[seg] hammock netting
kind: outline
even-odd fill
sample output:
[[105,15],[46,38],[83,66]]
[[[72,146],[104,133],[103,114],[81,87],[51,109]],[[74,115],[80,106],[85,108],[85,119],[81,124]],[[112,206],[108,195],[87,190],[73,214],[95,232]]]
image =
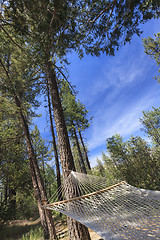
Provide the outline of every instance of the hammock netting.
[[[160,240],[160,191],[155,191],[140,189],[127,184],[125,181],[117,183],[107,179],[75,172],[72,171],[68,177],[68,182],[73,184],[63,184],[63,189],[58,189],[51,202],[43,206],[48,209],[58,211],[80,222],[100,235],[104,240],[117,240],[128,239],[137,240],[141,239],[146,240],[151,240],[155,239]],[[76,196],[71,198],[65,196],[70,192],[71,185],[75,187]],[[63,201],[57,201],[60,194],[63,194]]]

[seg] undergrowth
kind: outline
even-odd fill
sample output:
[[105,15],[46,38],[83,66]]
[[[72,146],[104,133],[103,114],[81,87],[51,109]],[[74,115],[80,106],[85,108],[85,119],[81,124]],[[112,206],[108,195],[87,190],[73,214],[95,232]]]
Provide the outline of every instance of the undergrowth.
[[[40,224],[35,224],[37,225],[26,225],[22,226],[16,225],[12,226],[6,225],[0,227],[0,239],[3,240],[18,240],[16,239],[23,240],[40,240],[42,236],[42,232],[41,229]],[[36,237],[37,235],[37,239]]]

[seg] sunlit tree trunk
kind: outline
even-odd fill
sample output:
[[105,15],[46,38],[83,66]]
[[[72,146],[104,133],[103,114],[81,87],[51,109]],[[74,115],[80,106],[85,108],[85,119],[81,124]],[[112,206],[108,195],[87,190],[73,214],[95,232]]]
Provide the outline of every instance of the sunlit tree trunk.
[[76,131],[74,128],[74,135],[76,142],[76,144],[79,156],[79,160],[81,172],[87,174],[86,168],[85,165],[82,154],[79,143]]
[[43,182],[38,165],[37,161],[32,144],[30,135],[27,121],[21,109],[21,105],[20,101],[16,95],[15,96],[15,102],[19,110],[20,116],[24,130],[26,138],[27,146],[28,153],[29,157],[31,172],[32,180],[36,198],[38,205],[41,221],[44,231],[44,235],[45,239],[53,239],[57,240],[57,238],[53,221],[52,216],[50,211],[44,209],[43,206],[43,202],[47,202],[47,197],[46,192],[44,187]]
[[[55,159],[56,168],[57,182],[57,188],[60,188],[61,186],[61,180],[60,169],[58,155],[57,147],[56,143],[54,130],[52,116],[52,112],[50,99],[50,95],[48,83],[47,81],[47,88],[48,104],[49,110],[50,124],[52,136],[53,146],[54,153]],[[58,193],[58,200],[61,201],[62,199],[62,195],[61,190],[59,195]]]
[[81,142],[85,156],[87,166],[90,171],[91,169],[90,162],[89,161],[86,148],[84,144],[82,136],[80,131],[79,130],[79,134]]
[[[59,95],[58,86],[57,87],[56,77],[53,66],[50,60],[50,56],[49,52],[46,56],[46,70],[51,97],[52,104],[54,113],[54,119],[57,133],[59,150],[63,175],[64,182],[65,184],[70,184],[72,183],[67,183],[67,177],[71,170],[75,171],[75,168],[73,158],[71,151],[67,129],[65,123],[62,106],[61,103]],[[70,240],[90,240],[88,229],[83,225],[70,218],[67,218],[68,222],[69,236]],[[67,193],[66,194],[66,198],[73,197],[75,196],[75,192],[73,191],[74,187],[72,185],[68,185],[70,186],[69,192]]]

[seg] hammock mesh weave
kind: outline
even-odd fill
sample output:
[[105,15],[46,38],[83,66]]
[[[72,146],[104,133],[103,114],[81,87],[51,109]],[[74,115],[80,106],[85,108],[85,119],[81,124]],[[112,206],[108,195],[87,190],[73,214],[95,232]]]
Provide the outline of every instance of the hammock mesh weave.
[[[150,240],[155,239],[160,240],[160,192],[141,189],[132,186],[123,181],[124,182],[117,183],[108,188],[108,185],[112,183],[106,179],[84,174],[81,173],[71,172],[68,178],[72,181],[80,196],[57,202],[46,204],[45,208],[58,211],[80,222],[100,235],[103,239],[110,240],[112,239],[117,240],[128,239],[137,240],[141,239],[146,240]],[[58,195],[62,190],[63,196],[68,191],[69,187],[64,185],[63,189],[59,190],[54,197],[54,201],[58,200]]]

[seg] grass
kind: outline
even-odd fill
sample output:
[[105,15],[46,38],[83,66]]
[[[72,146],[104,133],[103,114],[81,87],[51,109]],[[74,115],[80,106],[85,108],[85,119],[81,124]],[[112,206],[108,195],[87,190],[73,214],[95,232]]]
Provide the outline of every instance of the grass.
[[[3,240],[15,240],[19,239],[24,240],[30,240],[41,239],[42,235],[41,226],[40,228],[40,223],[36,224],[30,225],[4,225],[0,227],[0,239]],[[37,239],[36,237],[37,235]]]
[[38,240],[43,239],[43,235],[42,228],[38,226],[34,229],[30,229],[32,230],[30,232],[23,235],[21,239],[20,237],[20,240]]
[[[0,240],[43,240],[43,233],[40,222],[39,220],[34,221],[20,220],[14,221],[7,224],[1,225],[0,226]],[[67,225],[66,222],[66,218],[64,215],[60,216],[61,215],[57,214],[54,219],[55,221],[55,225],[58,239],[63,240],[61,239],[66,240],[68,239]]]

